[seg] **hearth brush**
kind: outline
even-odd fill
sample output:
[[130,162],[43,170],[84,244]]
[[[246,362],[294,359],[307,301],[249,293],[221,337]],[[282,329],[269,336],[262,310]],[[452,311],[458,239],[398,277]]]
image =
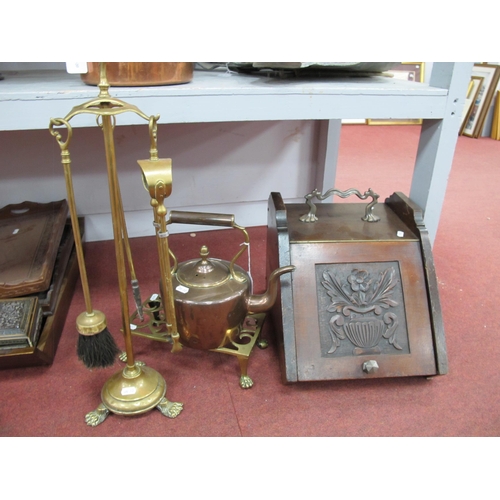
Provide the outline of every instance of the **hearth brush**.
[[[77,346],[77,355],[87,368],[102,368],[110,366],[114,363],[119,350],[107,326],[105,314],[100,311],[93,309],[90,296],[90,292],[76,207],[71,171],[71,160],[68,148],[72,137],[72,128],[66,120],[60,119],[52,119],[49,126],[50,133],[56,138],[61,150],[61,159],[64,172],[72,229],[74,234],[75,246],[86,310],[77,317],[76,325],[79,336]],[[65,141],[62,136],[55,126],[64,126],[68,129]]]

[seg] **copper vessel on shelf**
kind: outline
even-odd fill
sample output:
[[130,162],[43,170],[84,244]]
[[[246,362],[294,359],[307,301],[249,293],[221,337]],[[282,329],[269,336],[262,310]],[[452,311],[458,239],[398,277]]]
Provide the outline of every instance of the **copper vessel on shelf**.
[[[194,63],[190,62],[108,62],[106,65],[107,77],[108,81],[111,86],[152,86],[169,85],[187,83],[192,80]],[[88,72],[80,76],[84,83],[90,85],[97,85],[99,82],[99,63],[88,62]]]

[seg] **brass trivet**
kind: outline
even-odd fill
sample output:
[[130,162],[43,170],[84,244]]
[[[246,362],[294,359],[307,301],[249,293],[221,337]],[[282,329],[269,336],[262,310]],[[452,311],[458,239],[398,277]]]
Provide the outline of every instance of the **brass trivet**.
[[[228,336],[224,341],[222,346],[215,349],[211,349],[211,351],[223,353],[237,357],[240,370],[240,387],[244,389],[253,387],[253,382],[247,373],[248,363],[249,357],[256,343],[261,348],[267,348],[267,342],[263,339],[259,339],[261,331],[265,318],[265,313],[259,313],[257,314],[248,314],[242,324],[239,332],[234,335]],[[158,341],[172,343],[171,337],[167,331],[167,324],[160,296],[155,294],[143,303],[143,320],[141,320],[137,312],[133,313],[130,318],[130,326],[132,334],[138,336],[147,338]]]

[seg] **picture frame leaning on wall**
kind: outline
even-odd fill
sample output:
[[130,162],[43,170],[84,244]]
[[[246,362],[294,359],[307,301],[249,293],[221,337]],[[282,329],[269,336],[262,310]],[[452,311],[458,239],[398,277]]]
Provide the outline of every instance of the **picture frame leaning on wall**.
[[491,138],[496,140],[500,140],[500,90],[496,90],[496,98],[492,125]]
[[467,92],[462,115],[462,121],[460,129],[459,135],[466,135],[472,137],[472,132],[465,132],[465,127],[473,110],[473,105],[477,100],[480,92],[483,85],[484,77],[476,76],[471,76],[471,78]]
[[472,76],[483,77],[483,81],[475,101],[472,106],[462,131],[462,135],[477,138],[481,135],[487,114],[500,78],[500,66],[486,63],[481,63],[473,65]]
[[[425,72],[425,63],[421,62],[403,62],[387,71],[393,78],[422,83],[424,82]],[[418,125],[422,123],[422,119],[407,119],[403,120],[399,119],[367,119],[366,121],[368,125]]]

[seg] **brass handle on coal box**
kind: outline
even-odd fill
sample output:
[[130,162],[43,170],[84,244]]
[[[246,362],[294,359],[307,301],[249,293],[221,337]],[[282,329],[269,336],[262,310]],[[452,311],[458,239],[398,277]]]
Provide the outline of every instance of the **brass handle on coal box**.
[[356,194],[359,198],[363,200],[371,196],[372,200],[365,208],[365,214],[361,219],[367,222],[376,222],[380,220],[380,217],[376,216],[373,212],[374,207],[377,203],[379,196],[370,188],[363,194],[359,191],[353,188],[343,191],[332,188],[322,195],[318,189],[314,189],[311,193],[305,195],[306,203],[309,207],[309,212],[300,217],[300,222],[313,223],[319,220],[316,215],[316,207],[312,201],[312,199],[316,197],[319,201],[324,200],[331,195],[337,195],[342,198],[346,198],[352,194]]
[[[241,245],[242,247],[233,258],[230,263],[230,271],[234,279],[238,281],[243,281],[234,271],[234,265],[236,261],[242,254],[249,245],[249,235],[245,228],[236,224],[234,215],[230,214],[195,212],[177,211],[171,210],[167,224],[167,225],[171,223],[192,224],[199,225],[209,225],[234,228],[241,230],[244,236],[244,241]],[[174,267],[172,272],[175,273],[177,269],[177,259],[171,250],[170,253],[174,260]]]

